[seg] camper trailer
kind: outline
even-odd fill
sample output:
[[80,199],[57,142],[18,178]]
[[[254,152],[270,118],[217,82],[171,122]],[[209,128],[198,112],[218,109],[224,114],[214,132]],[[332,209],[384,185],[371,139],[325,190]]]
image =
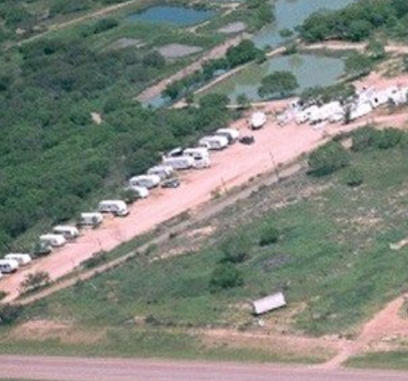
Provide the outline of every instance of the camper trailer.
[[183,156],[183,148],[179,147],[173,149],[164,155],[164,157],[176,157]]
[[19,266],[19,264],[16,260],[10,259],[1,259],[0,262],[0,272],[3,273],[11,273],[16,272]]
[[[161,178],[157,175],[140,175],[138,176],[132,177],[129,181],[129,185],[131,186],[135,186],[144,187],[148,189],[151,189],[158,186],[161,180]],[[169,165],[167,164],[165,163],[165,165]]]
[[40,236],[40,242],[44,243],[42,244],[47,244],[53,247],[60,247],[66,244],[66,240],[63,235],[59,234],[45,234]]
[[239,138],[240,134],[238,130],[234,128],[221,128],[216,131],[216,135],[219,136],[223,136],[227,138],[230,145],[236,142]]
[[177,157],[172,157],[166,158],[162,161],[164,165],[168,165],[170,166],[176,170],[181,170],[188,169],[193,167],[195,161],[193,157],[189,156],[181,156]]
[[250,124],[252,129],[254,129],[254,130],[262,128],[265,124],[267,120],[266,115],[265,113],[261,112],[256,112],[252,114]]
[[30,255],[29,254],[17,253],[12,253],[5,255],[4,259],[9,260],[14,260],[18,262],[19,266],[23,266],[26,265],[32,261],[32,259]]
[[126,204],[123,200],[103,200],[105,201],[101,201],[98,205],[98,211],[102,213],[111,213],[116,216],[127,216],[129,213],[129,211]]
[[206,148],[210,150],[221,150],[227,147],[228,145],[228,140],[226,137],[213,135],[214,136],[206,136],[199,140],[199,145]]
[[103,216],[101,213],[95,212],[89,212],[85,213],[81,213],[80,218],[80,223],[81,225],[85,225],[95,227],[101,224],[103,220]]
[[147,198],[149,195],[149,191],[146,187],[134,186],[129,186],[125,188],[125,190],[129,190],[134,192],[135,193],[137,198]]
[[173,173],[174,171],[173,167],[172,167],[168,165],[159,165],[149,169],[147,172],[148,175],[155,175],[159,176],[161,180],[163,180],[170,177]]
[[207,148],[201,147],[197,147],[195,148],[188,148],[183,151],[183,155],[186,156],[190,156],[195,160],[201,160],[207,158],[209,158],[209,153]]
[[79,232],[77,228],[75,226],[63,225],[58,225],[53,228],[53,233],[62,235],[67,239],[74,239],[78,237],[79,236]]
[[352,108],[350,114],[350,119],[351,121],[357,119],[370,113],[373,109],[369,102],[364,102],[366,103],[359,103],[355,105]]
[[193,168],[197,169],[201,169],[208,168],[211,166],[211,161],[209,157],[205,158],[203,158],[201,159],[195,160],[193,164]]

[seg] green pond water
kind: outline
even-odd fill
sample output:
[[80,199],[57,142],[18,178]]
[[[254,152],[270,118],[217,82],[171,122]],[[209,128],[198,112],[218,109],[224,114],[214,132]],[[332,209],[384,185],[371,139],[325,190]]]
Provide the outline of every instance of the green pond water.
[[306,18],[313,13],[324,9],[331,10],[341,9],[357,0],[276,0],[275,5],[272,0],[271,5],[274,9],[276,21],[264,28],[252,38],[256,45],[262,48],[267,45],[274,47],[280,44],[286,40],[278,33],[283,29],[292,29],[299,25],[301,25]]
[[177,26],[188,26],[201,23],[215,16],[216,12],[212,10],[199,9],[181,6],[152,6],[140,12],[131,14],[127,16],[127,20],[133,22],[144,22],[160,24],[171,24]]
[[273,58],[260,65],[253,64],[239,72],[239,73],[221,82],[210,89],[205,93],[214,92],[225,94],[229,96],[233,103],[239,94],[244,94],[251,100],[259,100],[258,91],[262,78],[275,71],[287,70],[291,72],[296,76],[299,86],[298,93],[306,88],[316,86],[326,86],[335,83],[344,72],[344,61],[341,59],[323,56],[311,55],[303,54],[305,55],[298,55],[284,56]]

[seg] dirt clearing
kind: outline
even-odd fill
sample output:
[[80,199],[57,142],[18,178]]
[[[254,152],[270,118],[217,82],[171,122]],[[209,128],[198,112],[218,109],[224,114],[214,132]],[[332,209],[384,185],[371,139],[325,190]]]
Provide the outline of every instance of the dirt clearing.
[[187,45],[183,44],[174,43],[172,44],[165,45],[157,49],[159,53],[165,57],[167,59],[173,59],[188,56],[202,51],[202,48],[198,46]]

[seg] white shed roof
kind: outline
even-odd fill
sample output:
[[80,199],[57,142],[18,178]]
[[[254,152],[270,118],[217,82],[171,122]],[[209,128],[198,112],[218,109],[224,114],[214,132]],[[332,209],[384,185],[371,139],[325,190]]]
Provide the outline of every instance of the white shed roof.
[[286,301],[284,295],[280,292],[279,292],[260,299],[253,302],[254,314],[258,315],[277,309],[286,305]]

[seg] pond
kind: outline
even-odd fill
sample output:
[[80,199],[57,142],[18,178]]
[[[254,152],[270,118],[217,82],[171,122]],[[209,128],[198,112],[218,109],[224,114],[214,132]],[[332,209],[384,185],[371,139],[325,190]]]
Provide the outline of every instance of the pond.
[[253,64],[244,69],[237,74],[214,86],[208,92],[216,92],[228,95],[234,104],[237,96],[244,93],[250,100],[261,100],[257,92],[263,77],[275,71],[279,71],[286,70],[292,72],[296,77],[299,84],[298,93],[306,88],[316,86],[327,86],[335,83],[344,72],[344,62],[342,59],[323,56],[305,54],[299,55],[284,56],[273,58],[260,65]]
[[201,23],[216,15],[216,11],[205,9],[198,9],[189,7],[177,6],[152,6],[140,12],[131,14],[127,16],[127,20],[133,22],[144,22],[162,24],[169,24],[177,26],[188,26]]
[[272,2],[271,4],[274,8],[274,12],[276,19],[274,23],[268,26],[263,29],[253,37],[253,40],[257,46],[262,48],[267,45],[274,47],[282,43],[285,39],[278,33],[283,29],[292,29],[297,26],[302,24],[305,19],[311,14],[322,9],[334,10],[343,8],[357,0],[277,0],[274,6]]

